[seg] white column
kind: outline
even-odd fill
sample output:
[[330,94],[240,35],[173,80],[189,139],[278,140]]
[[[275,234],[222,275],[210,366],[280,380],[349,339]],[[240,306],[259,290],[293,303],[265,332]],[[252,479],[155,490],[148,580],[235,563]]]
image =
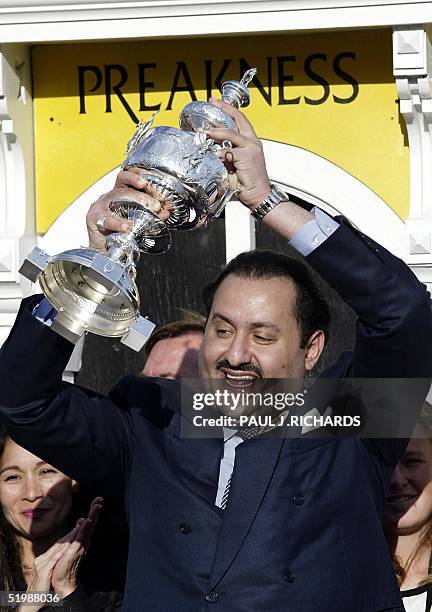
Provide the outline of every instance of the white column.
[[255,249],[255,222],[249,211],[237,200],[235,200],[228,203],[225,209],[225,232],[226,254],[226,262],[228,262],[242,252]]
[[430,37],[422,25],[395,27],[393,34],[393,64],[400,104],[400,112],[406,124],[410,151],[410,213],[406,223],[405,258],[422,281],[432,284],[432,108],[431,63],[432,57]]
[[34,203],[34,189],[33,118],[31,92],[31,75],[30,56],[27,46],[20,44],[0,45],[0,344],[5,340],[12,325],[22,297],[32,292],[31,283],[19,277],[18,271],[20,263],[35,242]]

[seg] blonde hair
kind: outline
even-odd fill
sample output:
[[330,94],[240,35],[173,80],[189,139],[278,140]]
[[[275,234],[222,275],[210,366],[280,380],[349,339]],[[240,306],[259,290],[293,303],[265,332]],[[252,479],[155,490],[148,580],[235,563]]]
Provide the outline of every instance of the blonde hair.
[[[400,586],[403,582],[411,565],[419,552],[424,547],[428,547],[431,551],[432,556],[432,509],[431,507],[429,520],[423,528],[417,544],[408,559],[407,563],[404,566],[394,551],[390,548],[394,568],[399,585]],[[432,446],[432,405],[425,401],[422,408],[417,424],[424,429],[427,434],[427,438]],[[432,582],[431,562],[429,566],[428,574],[419,582],[418,587]]]

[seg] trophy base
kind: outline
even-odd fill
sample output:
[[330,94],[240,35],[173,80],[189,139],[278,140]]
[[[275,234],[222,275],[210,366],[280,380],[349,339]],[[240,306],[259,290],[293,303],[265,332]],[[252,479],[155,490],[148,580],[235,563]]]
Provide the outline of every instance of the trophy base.
[[34,282],[38,280],[45,296],[58,312],[53,322],[52,329],[75,344],[86,331],[108,337],[120,337],[122,342],[135,350],[140,350],[154,329],[154,324],[139,315],[139,302],[138,293],[135,283],[123,267],[97,251],[92,249],[79,249],[67,251],[51,257],[36,247],[25,261],[19,272]]

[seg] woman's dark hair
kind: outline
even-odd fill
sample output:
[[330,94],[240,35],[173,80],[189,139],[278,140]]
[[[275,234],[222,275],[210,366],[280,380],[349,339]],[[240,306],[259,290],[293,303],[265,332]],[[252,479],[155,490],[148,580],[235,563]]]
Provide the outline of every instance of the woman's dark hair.
[[228,264],[218,277],[203,290],[203,298],[208,317],[210,312],[215,293],[224,279],[231,274],[244,278],[249,278],[253,280],[265,280],[273,278],[285,278],[293,282],[296,291],[295,316],[299,326],[300,334],[300,348],[304,348],[312,334],[317,330],[322,330],[327,341],[330,321],[330,313],[329,308],[309,270],[304,263],[285,254],[266,250],[255,250],[242,253],[232,260]]
[[[18,539],[5,518],[3,512],[0,507],[0,590],[5,591],[12,591],[17,590],[25,584],[23,575],[22,573]],[[0,423],[0,458],[2,457],[5,445],[9,435]]]
[[[16,533],[7,521],[0,506],[0,591],[14,591],[21,590],[26,583],[22,568],[20,552],[20,545]],[[73,525],[78,517],[83,516],[88,509],[90,497],[73,496],[72,501],[72,507],[68,519],[69,524]],[[6,442],[10,437],[8,433],[0,423],[0,460],[2,457]]]

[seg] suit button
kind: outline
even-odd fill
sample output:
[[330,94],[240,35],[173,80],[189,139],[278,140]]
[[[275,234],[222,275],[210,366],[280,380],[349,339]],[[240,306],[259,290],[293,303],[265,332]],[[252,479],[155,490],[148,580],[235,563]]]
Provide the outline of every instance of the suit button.
[[180,522],[179,528],[180,532],[184,534],[188,534],[191,532],[191,528],[188,522],[182,522],[181,524]]
[[291,571],[289,571],[285,573],[283,577],[286,582],[290,583],[294,583],[295,581],[295,576],[293,572]]
[[297,494],[293,496],[293,502],[297,505],[303,505],[304,501],[304,499],[303,495],[299,494]]
[[212,603],[218,602],[217,601],[219,597],[218,593],[217,593],[213,591],[209,593],[208,593],[205,598],[207,602]]

